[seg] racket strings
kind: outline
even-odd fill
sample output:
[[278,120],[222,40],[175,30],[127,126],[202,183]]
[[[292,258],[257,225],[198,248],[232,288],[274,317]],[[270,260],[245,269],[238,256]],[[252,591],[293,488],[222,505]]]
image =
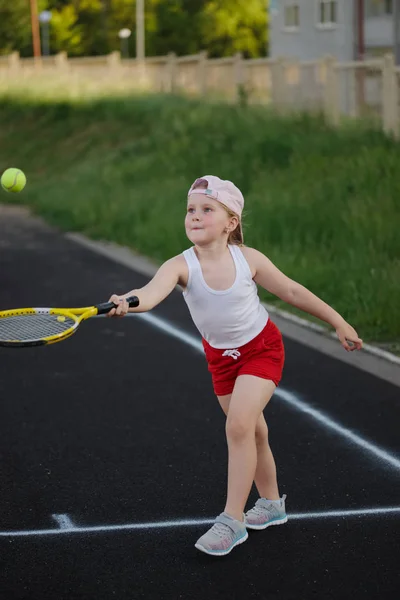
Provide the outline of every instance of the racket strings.
[[76,325],[76,321],[68,316],[48,314],[28,314],[24,315],[19,315],[0,318],[0,341],[17,340],[21,341],[34,340],[39,340],[50,336],[62,334]]

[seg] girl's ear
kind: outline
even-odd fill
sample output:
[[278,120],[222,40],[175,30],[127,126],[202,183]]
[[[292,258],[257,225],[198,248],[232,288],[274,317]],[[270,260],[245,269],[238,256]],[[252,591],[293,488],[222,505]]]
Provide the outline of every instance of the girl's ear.
[[233,228],[232,231],[238,226],[239,222],[240,221],[236,218],[238,217],[232,217],[231,220],[230,224]]

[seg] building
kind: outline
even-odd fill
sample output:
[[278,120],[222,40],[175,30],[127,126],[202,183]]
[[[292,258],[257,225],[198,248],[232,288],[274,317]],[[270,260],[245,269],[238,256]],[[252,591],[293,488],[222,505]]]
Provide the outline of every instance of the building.
[[326,55],[332,55],[342,62],[379,55],[392,51],[400,64],[400,0],[269,0],[270,12],[270,57],[294,57],[302,61],[318,59]]

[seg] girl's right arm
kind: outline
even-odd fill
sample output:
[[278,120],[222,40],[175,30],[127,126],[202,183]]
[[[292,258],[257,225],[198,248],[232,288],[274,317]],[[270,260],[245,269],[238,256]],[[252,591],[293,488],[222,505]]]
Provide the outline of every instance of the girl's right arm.
[[[144,312],[149,311],[162,302],[185,277],[186,261],[182,255],[178,255],[166,261],[159,269],[151,281],[143,287],[138,289],[134,289],[125,294],[121,295],[113,294],[108,301],[118,304],[117,308],[110,311],[107,316],[123,316],[128,312]],[[125,299],[130,296],[137,296],[139,299],[139,306],[130,309]]]

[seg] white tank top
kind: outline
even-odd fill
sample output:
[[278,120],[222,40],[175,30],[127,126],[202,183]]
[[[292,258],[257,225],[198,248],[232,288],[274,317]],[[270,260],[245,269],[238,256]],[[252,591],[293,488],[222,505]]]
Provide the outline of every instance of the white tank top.
[[260,302],[256,285],[252,278],[250,268],[240,248],[234,244],[228,246],[235,265],[236,275],[234,283],[228,290],[215,290],[209,287],[204,279],[200,263],[196,255],[193,247],[182,252],[187,263],[189,274],[187,286],[183,294],[194,323],[205,340],[213,347],[219,349],[233,349],[244,345],[257,336],[263,329],[268,321],[268,312]]

